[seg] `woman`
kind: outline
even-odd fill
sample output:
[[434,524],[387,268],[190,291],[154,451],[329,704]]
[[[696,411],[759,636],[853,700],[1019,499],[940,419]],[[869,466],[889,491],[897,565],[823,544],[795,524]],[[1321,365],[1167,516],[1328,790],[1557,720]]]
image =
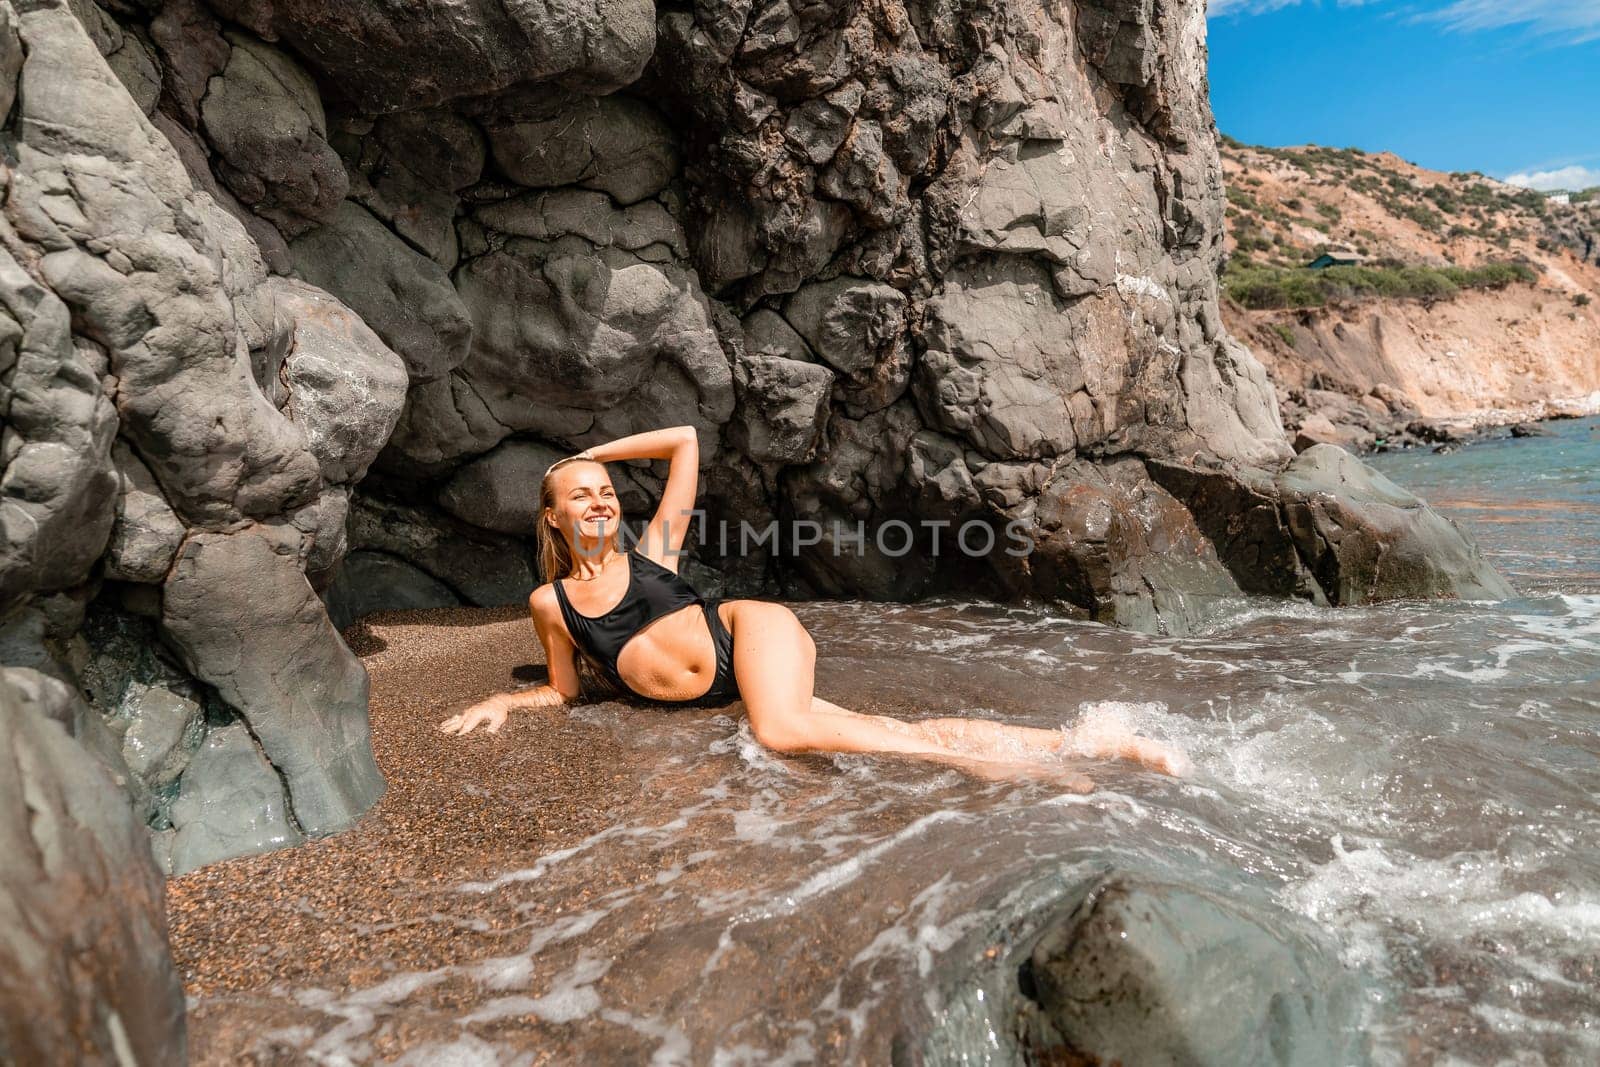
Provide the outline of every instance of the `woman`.
[[[985,720],[941,718],[910,722],[850,711],[813,695],[815,647],[811,636],[788,606],[756,599],[703,599],[675,572],[697,493],[698,443],[694,428],[682,426],[624,437],[560,460],[548,469],[541,484],[538,537],[542,573],[551,578],[530,596],[530,610],[549,665],[549,683],[528,690],[496,694],[440,724],[445,733],[463,735],[482,725],[495,734],[513,709],[555,706],[576,699],[584,690],[615,688],[664,705],[743,707],[757,741],[778,752],[900,753],[970,766],[973,761],[1014,765],[1064,755],[1129,758],[1170,774],[1185,773],[1185,755],[1104,720],[1068,732],[1005,725]],[[659,507],[634,549],[625,551],[619,545],[622,512],[604,463],[628,459],[667,459],[669,470]]]

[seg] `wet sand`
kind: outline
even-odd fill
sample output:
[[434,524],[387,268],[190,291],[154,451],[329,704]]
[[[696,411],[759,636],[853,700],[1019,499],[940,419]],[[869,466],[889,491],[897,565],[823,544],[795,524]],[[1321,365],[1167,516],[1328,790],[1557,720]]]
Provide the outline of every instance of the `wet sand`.
[[[311,1035],[336,1035],[341,1022],[354,1027],[374,1059],[391,1060],[409,1050],[473,1052],[475,1038],[464,1034],[459,1019],[485,998],[479,985],[451,976],[404,998],[406,1011],[377,1025],[349,1018],[349,1003],[323,1012],[318,1003],[381,985],[393,976],[413,976],[525,950],[528,931],[655,881],[692,850],[609,849],[604,880],[529,886],[487,894],[464,914],[460,886],[498,871],[515,870],[664,802],[675,803],[650,755],[619,737],[614,714],[649,716],[656,731],[667,719],[716,717],[718,709],[672,711],[616,704],[590,705],[614,721],[586,717],[582,707],[515,711],[499,733],[448,737],[435,724],[492,692],[539,683],[545,676],[541,650],[525,610],[509,607],[379,613],[351,627],[344,636],[368,668],[374,753],[389,786],[377,805],[348,831],[291,849],[218,863],[169,881],[167,899],[173,952],[188,994],[191,1055],[195,1063],[300,1062]],[[561,1028],[526,1011],[475,1031],[493,1040],[499,1054],[518,1046],[537,1063],[559,1050]],[[649,1054],[655,1043],[619,1026],[606,1044],[620,1059]],[[649,938],[652,920],[647,907],[627,916],[629,939]],[[906,714],[887,702],[856,703],[861,710]],[[690,769],[680,797],[703,785]],[[701,888],[715,891],[719,875],[708,871]]]

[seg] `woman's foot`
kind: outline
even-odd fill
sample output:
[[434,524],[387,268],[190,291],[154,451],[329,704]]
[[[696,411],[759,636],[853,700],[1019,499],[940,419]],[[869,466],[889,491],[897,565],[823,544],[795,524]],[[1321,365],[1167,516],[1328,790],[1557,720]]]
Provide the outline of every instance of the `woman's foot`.
[[1113,713],[1090,710],[1073,727],[1064,730],[1065,740],[1060,753],[1100,759],[1119,758],[1131,760],[1149,769],[1177,777],[1184,777],[1193,772],[1192,762],[1186,753],[1175,746],[1140,736]]

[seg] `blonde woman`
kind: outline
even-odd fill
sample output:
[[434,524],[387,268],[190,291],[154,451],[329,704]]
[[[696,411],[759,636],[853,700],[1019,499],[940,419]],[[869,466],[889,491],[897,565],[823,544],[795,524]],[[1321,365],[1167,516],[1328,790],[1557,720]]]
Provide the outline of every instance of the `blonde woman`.
[[[747,714],[755,739],[777,752],[895,753],[959,764],[1025,764],[1064,754],[1129,758],[1166,773],[1185,774],[1184,754],[1103,721],[1068,732],[1007,725],[985,720],[942,717],[911,722],[846,710],[813,694],[816,649],[811,636],[788,606],[759,599],[705,599],[676,573],[697,494],[698,440],[694,427],[682,426],[630,435],[558,460],[542,478],[537,531],[541,571],[549,579],[530,595],[530,611],[548,663],[549,683],[531,689],[493,695],[440,724],[441,731],[462,736],[482,725],[497,733],[513,709],[562,705],[585,694],[629,693],[652,703],[673,706],[719,706]],[[659,506],[633,549],[621,548],[622,509],[604,463],[631,459],[666,459],[670,466]]]

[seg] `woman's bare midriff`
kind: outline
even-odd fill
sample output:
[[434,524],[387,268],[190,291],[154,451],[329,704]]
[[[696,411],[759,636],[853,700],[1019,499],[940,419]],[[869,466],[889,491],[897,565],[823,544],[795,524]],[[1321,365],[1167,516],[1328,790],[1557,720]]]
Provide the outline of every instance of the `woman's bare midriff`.
[[668,701],[694,699],[707,693],[714,683],[717,665],[715,643],[709,630],[703,607],[699,603],[686,606],[652,621],[629,638],[618,655],[617,672],[636,693],[649,698]]

